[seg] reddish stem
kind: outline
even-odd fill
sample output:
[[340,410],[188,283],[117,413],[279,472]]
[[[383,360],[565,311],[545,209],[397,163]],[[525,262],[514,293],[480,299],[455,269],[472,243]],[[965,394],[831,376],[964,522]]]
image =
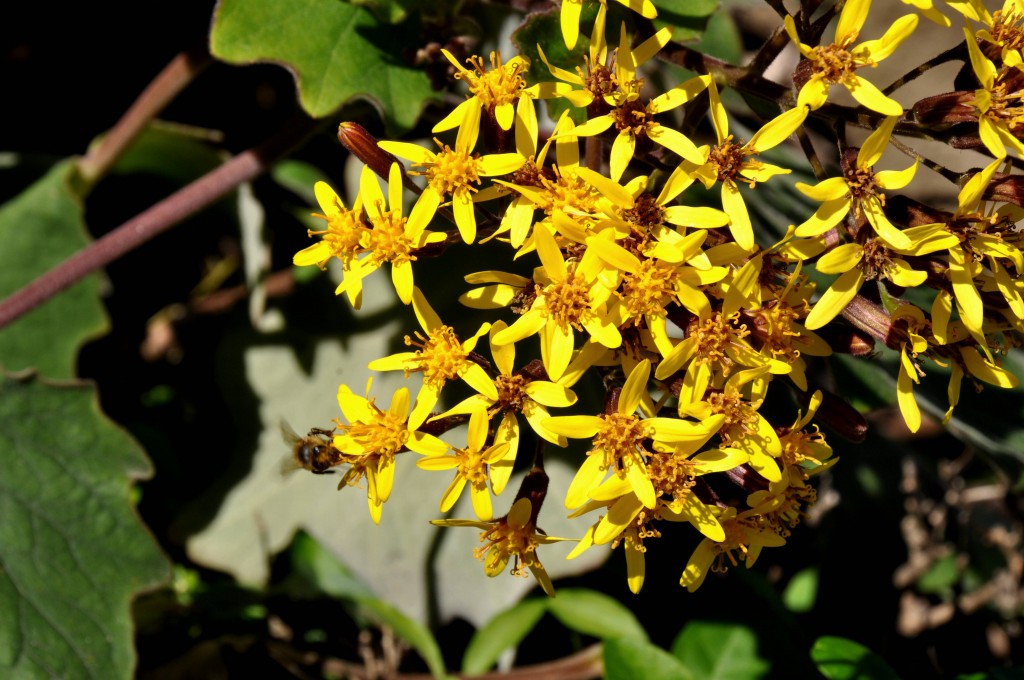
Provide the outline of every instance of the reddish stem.
[[221,166],[186,186],[118,227],[0,302],[0,328],[4,327],[86,276],[127,253],[188,217],[207,207],[242,183],[252,180],[297,146],[316,128],[316,122],[303,115],[298,115],[276,135],[259,146],[239,154]]

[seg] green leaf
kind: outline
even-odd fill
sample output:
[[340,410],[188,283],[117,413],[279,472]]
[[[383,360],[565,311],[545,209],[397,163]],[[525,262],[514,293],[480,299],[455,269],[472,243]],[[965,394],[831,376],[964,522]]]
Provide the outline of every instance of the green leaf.
[[686,667],[703,680],[744,680],[764,677],[770,669],[770,664],[757,653],[758,642],[755,633],[750,629],[739,624],[710,621],[690,621],[674,641],[672,652]]
[[811,650],[811,656],[821,673],[831,680],[897,680],[899,675],[880,657],[861,644],[841,637],[823,636],[816,640]]
[[467,675],[482,674],[492,667],[504,651],[519,644],[533,628],[547,610],[549,602],[545,599],[530,599],[521,602],[499,613],[476,632],[468,644],[463,660],[462,672]]
[[393,24],[404,20],[408,15],[410,11],[418,7],[420,3],[419,0],[348,0],[351,4],[356,6],[365,7],[372,11],[376,17],[385,22]]
[[658,12],[658,17],[653,21],[657,29],[668,25],[674,27],[672,39],[678,42],[692,40],[701,36],[710,16],[719,8],[719,0],[653,0]]
[[643,627],[632,612],[618,601],[606,595],[588,589],[558,589],[555,597],[549,603],[549,610],[559,621],[572,630],[601,639],[625,637],[647,640],[647,635]]
[[436,98],[426,73],[404,63],[399,53],[402,46],[415,46],[419,37],[411,21],[396,25],[382,25],[369,10],[336,0],[301,0],[285,3],[274,0],[222,0],[216,7],[211,35],[211,52],[218,58],[231,63],[276,62],[290,69],[296,77],[301,107],[313,117],[326,117],[353,98],[366,98],[378,106],[390,130],[398,135],[414,125],[426,101]]
[[[89,240],[84,227],[80,197],[69,188],[74,170],[69,160],[55,166],[44,176],[23,192],[0,207],[0,298],[6,297],[57,265],[88,244]],[[0,367],[11,372],[34,367],[39,373],[52,378],[74,378],[78,350],[84,341],[102,334],[108,327],[104,309],[99,299],[97,276],[92,275],[67,289],[0,331]]]
[[790,580],[782,596],[783,603],[791,612],[804,613],[811,611],[814,607],[818,591],[819,575],[817,568],[809,567],[795,574]]
[[66,678],[131,678],[135,661],[130,605],[133,595],[166,579],[170,572],[166,561],[133,510],[130,499],[132,481],[150,476],[151,468],[141,449],[99,411],[94,387],[75,384],[50,385],[34,379],[21,382],[0,377],[0,557],[0,674],[5,678],[55,677]]
[[676,658],[662,649],[643,640],[634,638],[618,638],[605,641],[603,647],[604,677],[619,680],[692,680],[698,677]]
[[306,582],[315,586],[323,593],[338,598],[353,599],[375,597],[372,589],[364,583],[348,568],[324,548],[313,538],[303,531],[298,531],[289,550],[296,574]]
[[917,587],[920,592],[926,594],[939,594],[950,593],[952,588],[960,578],[960,569],[957,564],[957,558],[955,554],[949,554],[935,561],[919,578],[917,582]]

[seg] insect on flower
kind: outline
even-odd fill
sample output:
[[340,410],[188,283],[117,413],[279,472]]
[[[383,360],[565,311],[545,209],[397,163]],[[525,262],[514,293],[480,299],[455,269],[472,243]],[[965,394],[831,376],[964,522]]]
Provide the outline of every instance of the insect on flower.
[[281,430],[284,441],[292,447],[291,454],[282,460],[281,469],[283,475],[302,468],[316,474],[331,474],[331,468],[344,462],[344,455],[334,447],[333,442],[334,429],[311,428],[307,436],[303,437],[297,434],[286,422],[281,421]]

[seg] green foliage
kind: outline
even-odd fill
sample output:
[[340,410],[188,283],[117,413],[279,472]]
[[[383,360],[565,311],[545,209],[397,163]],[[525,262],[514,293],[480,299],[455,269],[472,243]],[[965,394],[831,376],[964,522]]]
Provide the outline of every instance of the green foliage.
[[666,26],[673,27],[673,40],[682,42],[695,39],[701,36],[709,18],[719,9],[719,0],[655,0],[655,4],[658,10],[658,16],[654,23],[657,27]]
[[519,644],[536,624],[548,609],[548,601],[540,599],[527,599],[501,612],[477,630],[470,641],[463,659],[462,672],[468,675],[480,674],[490,669],[504,651]]
[[132,509],[130,482],[150,476],[152,470],[141,449],[98,410],[94,388],[82,385],[51,385],[35,379],[20,381],[0,379],[0,495],[0,649],[0,675],[6,678],[60,677],[65,678],[130,678],[135,662],[129,604],[135,594],[168,578],[168,565]]
[[750,680],[765,677],[771,665],[759,655],[757,637],[753,630],[740,624],[709,621],[691,621],[683,629],[673,644],[672,652],[695,676],[705,680]]
[[604,671],[605,677],[620,680],[687,680],[700,678],[675,657],[662,649],[639,638],[624,637],[607,640],[604,644],[603,651]]
[[897,680],[898,676],[886,662],[863,645],[848,639],[824,635],[816,640],[811,651],[811,655],[819,670],[828,680]]
[[328,117],[343,104],[355,98],[366,98],[378,106],[390,131],[398,135],[414,125],[426,101],[434,96],[425,72],[401,62],[396,46],[413,43],[416,31],[410,20],[396,25],[381,25],[370,10],[337,0],[305,0],[283,4],[274,0],[226,0],[218,4],[211,33],[211,51],[216,57],[231,63],[275,62],[285,65],[296,77],[301,106],[313,117]]
[[[70,161],[53,166],[50,171],[22,193],[0,207],[0,298],[4,298],[60,263],[89,242],[82,218],[81,195],[70,187],[74,170]],[[69,378],[74,376],[78,350],[83,342],[102,333],[107,327],[107,320],[99,300],[97,276],[90,276],[59,294],[43,305],[22,317],[0,332],[0,367],[11,372],[32,368],[50,378]]]
[[816,568],[810,567],[797,572],[790,580],[782,596],[784,604],[791,612],[804,613],[811,611],[814,607],[817,595],[819,580],[819,574]]
[[646,640],[647,634],[642,625],[631,611],[618,601],[608,596],[591,590],[577,589],[560,589],[549,604],[550,611],[562,624],[575,631],[602,639],[625,637]]

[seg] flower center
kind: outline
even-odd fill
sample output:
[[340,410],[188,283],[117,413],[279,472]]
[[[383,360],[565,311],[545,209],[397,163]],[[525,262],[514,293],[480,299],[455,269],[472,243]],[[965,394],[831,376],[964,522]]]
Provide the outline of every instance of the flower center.
[[736,312],[728,317],[718,313],[691,328],[691,333],[696,339],[696,354],[695,361],[702,363],[717,363],[727,376],[733,362],[726,354],[726,350],[734,338],[743,338],[750,334],[745,324],[737,328],[733,327],[730,322],[738,319],[740,313]]
[[524,66],[521,60],[514,60],[506,65],[502,65],[500,53],[492,51],[489,56],[491,69],[487,71],[482,57],[474,55],[468,59],[477,74],[460,72],[456,73],[456,78],[462,78],[466,80],[472,94],[480,99],[482,104],[492,109],[497,106],[514,102],[518,96],[520,90],[525,87],[525,82],[521,76]]
[[783,301],[776,300],[750,313],[754,318],[754,324],[758,339],[767,347],[774,357],[785,356],[787,361],[792,362],[799,358],[801,352],[793,346],[793,340],[800,337],[800,333],[792,329],[792,324],[804,314]]
[[559,170],[557,178],[553,181],[548,179],[542,175],[538,177],[545,190],[544,194],[545,202],[536,206],[549,215],[556,209],[565,213],[579,212],[588,214],[594,212],[601,194],[591,185],[573,173],[562,174]]
[[586,283],[583,277],[576,274],[572,267],[563,280],[548,285],[542,292],[548,317],[553,319],[560,325],[569,325],[578,330],[582,330],[583,325],[589,320],[593,313],[590,307],[590,297]]
[[406,418],[397,416],[388,411],[381,411],[371,399],[368,404],[375,413],[374,421],[369,423],[358,422],[349,424],[338,423],[339,428],[360,445],[364,453],[382,456],[393,456],[404,448],[409,436],[409,432],[406,428]]
[[419,368],[423,373],[424,383],[440,388],[448,380],[455,378],[466,363],[466,354],[453,329],[445,325],[431,330],[426,338],[417,331],[414,338],[405,335],[404,341],[407,346],[417,346],[415,361],[419,364]]
[[392,210],[381,213],[380,218],[371,218],[373,227],[369,235],[369,249],[373,251],[373,256],[377,263],[386,261],[395,263],[417,259],[411,255],[412,243],[405,233],[406,218],[401,215],[399,211]]
[[643,425],[641,419],[631,414],[626,415],[615,412],[600,415],[602,422],[599,430],[593,440],[593,451],[601,451],[604,455],[604,467],[613,469],[617,472],[623,471],[627,466],[636,460],[639,453],[646,451],[642,443],[647,437],[646,430]]
[[632,224],[642,227],[653,227],[662,224],[664,220],[664,210],[662,206],[658,204],[655,197],[647,193],[642,193],[635,200],[633,207],[623,212],[623,217]]
[[658,498],[665,496],[671,497],[673,501],[680,501],[688,495],[696,482],[693,472],[693,463],[684,457],[666,453],[653,453],[647,461],[647,471],[655,489],[655,493]]
[[528,397],[525,391],[527,381],[525,377],[521,375],[515,375],[509,376],[499,375],[495,381],[498,393],[498,401],[503,409],[515,411],[521,411]]
[[611,95],[618,88],[618,83],[612,71],[602,64],[591,64],[589,56],[585,56],[585,62],[587,66],[587,73],[584,77],[582,73],[578,74],[584,78],[584,87],[593,94],[596,100],[602,100],[607,95]]
[[708,162],[716,168],[718,181],[734,180],[743,168],[746,157],[743,151],[743,146],[733,142],[733,135],[729,135],[722,143],[713,147],[709,155]]
[[993,23],[991,30],[991,34],[995,41],[1002,46],[1004,50],[1018,50],[1024,47],[1024,33],[1021,26],[1024,21],[1024,16],[1018,12],[1015,7],[1005,7],[992,13]]
[[759,418],[755,408],[736,393],[713,392],[708,395],[707,401],[713,413],[718,414],[724,414],[726,419],[720,430],[723,441],[727,443],[731,440],[757,434]]
[[489,574],[496,573],[511,557],[515,556],[515,562],[511,573],[516,576],[528,577],[527,567],[541,565],[535,554],[537,543],[530,525],[518,528],[512,526],[504,519],[495,523],[493,527],[481,533],[480,541],[486,544],[474,550],[474,557],[485,561],[485,571]]
[[636,322],[643,316],[662,316],[666,314],[665,305],[672,297],[678,277],[677,268],[654,259],[641,260],[640,268],[635,272],[629,272],[624,276],[621,293],[617,293],[624,301],[632,319]]
[[308,230],[309,236],[318,235],[327,244],[332,256],[347,262],[362,250],[361,243],[364,236],[369,231],[365,226],[362,219],[362,211],[342,209],[331,218],[314,212],[314,216],[327,220],[327,229],[318,231]]
[[841,84],[851,79],[854,70],[863,65],[875,65],[872,60],[858,60],[843,46],[831,44],[813,47],[808,58],[811,62],[813,72],[821,77],[827,84]]
[[481,452],[463,449],[456,449],[455,451],[458,461],[458,475],[464,478],[477,489],[486,486],[488,475],[488,466]]
[[427,180],[435,191],[443,197],[453,194],[456,189],[474,184],[480,184],[479,159],[466,151],[452,148],[435,139],[441,149],[430,163],[425,164]]

